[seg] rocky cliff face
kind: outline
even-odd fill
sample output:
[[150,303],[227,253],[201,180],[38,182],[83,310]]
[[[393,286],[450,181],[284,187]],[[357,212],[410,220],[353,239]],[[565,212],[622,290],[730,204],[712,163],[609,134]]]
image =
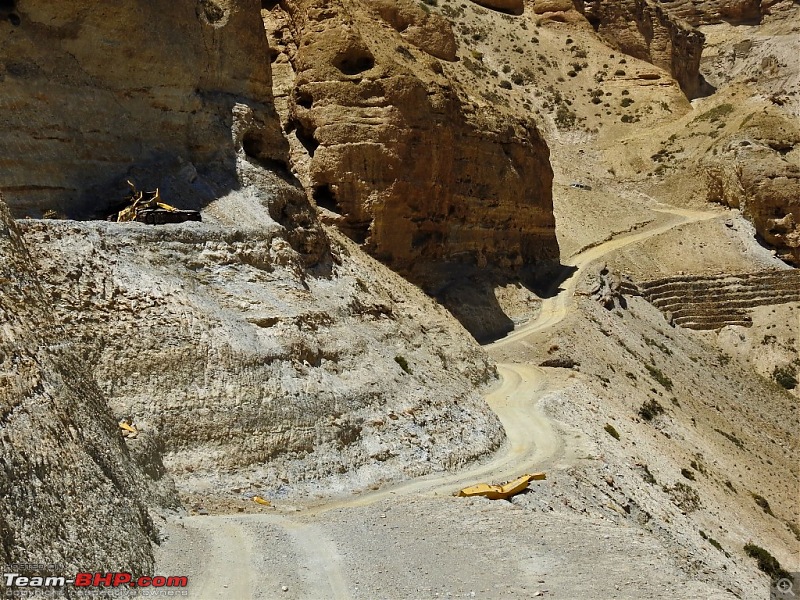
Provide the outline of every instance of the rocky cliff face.
[[664,4],[647,0],[626,0],[622,2],[612,2],[605,0],[587,0],[579,5],[587,19],[606,42],[626,53],[649,62],[670,72],[690,99],[702,90],[702,80],[699,73],[699,69],[704,40],[703,34],[670,12]]
[[707,199],[740,209],[753,224],[762,240],[774,248],[781,259],[796,266],[800,266],[800,157],[794,148],[800,149],[800,132],[794,123],[766,114],[758,114],[753,116],[739,132],[725,143],[722,152],[705,160],[705,168],[709,183]]
[[[0,201],[0,406],[0,465],[0,561],[5,565],[30,562],[65,565],[52,575],[89,570],[148,572],[152,565],[151,541],[156,535],[144,502],[158,504],[157,496],[145,493],[147,478],[137,465],[135,455],[125,446],[104,395],[96,386],[80,352],[64,337],[59,321],[53,315],[22,238],[5,205]],[[158,480],[158,460],[151,462],[150,473]],[[168,485],[161,500],[173,501]]]
[[238,499],[230,490],[257,486],[274,498],[311,487],[339,490],[456,466],[496,447],[502,438],[501,426],[475,390],[495,377],[487,358],[445,311],[380,265],[358,259],[346,242],[332,242],[332,264],[309,272],[268,212],[246,198],[228,198],[210,205],[206,218],[250,212],[255,226],[189,223],[178,228],[103,223],[26,222],[23,229],[54,316],[63,326],[63,339],[74,345],[118,416],[127,416],[162,445],[165,463],[183,493],[210,493]]
[[719,23],[724,21],[733,24],[750,24],[758,22],[774,1],[768,2],[761,0],[667,0],[661,3],[672,15],[685,21],[693,26]]
[[[108,207],[126,177],[142,188],[160,187],[167,201],[203,208],[204,222],[157,227],[101,221],[21,220],[21,235],[4,220],[0,355],[6,373],[4,463],[1,559],[71,560],[82,569],[148,570],[152,529],[140,498],[146,493],[149,505],[175,503],[170,476],[184,495],[204,494],[240,501],[231,490],[256,489],[275,498],[308,489],[351,490],[385,480],[455,467],[499,446],[503,428],[477,391],[496,376],[490,360],[446,311],[334,232],[326,235],[300,184],[286,168],[289,147],[273,111],[268,46],[258,3],[209,0],[169,4],[123,3],[112,10],[100,3],[3,3],[0,96],[7,117],[0,125],[0,188],[7,190],[14,214],[35,216],[49,208],[74,216],[91,216]],[[454,248],[476,250],[480,203],[470,207],[428,206],[420,190],[437,185],[424,164],[412,179],[414,153],[447,132],[448,118],[460,119],[455,101],[443,90],[429,103],[425,84],[401,73],[363,85],[347,72],[365,68],[363,46],[333,45],[335,63],[319,66],[339,73],[343,80],[298,88],[298,106],[326,89],[353,104],[354,121],[297,115],[296,128],[319,128],[320,148],[312,173],[318,193],[352,190],[376,199],[381,253],[392,253],[394,209],[398,216],[397,255],[408,259],[409,228],[444,228],[447,215],[455,230],[446,241]],[[443,19],[386,3],[368,7],[424,59],[432,81],[442,76],[437,57],[453,58],[454,39]],[[542,179],[526,185],[549,194],[547,154],[527,156],[528,141],[514,139],[512,130],[488,135],[458,120],[459,161],[486,159],[492,168],[522,152],[521,165],[545,169]],[[392,112],[389,151],[357,132],[373,110]],[[440,166],[431,167],[462,192],[487,180],[467,181],[470,165],[458,163],[443,146]],[[387,209],[368,185],[411,189],[413,202]],[[508,263],[536,253],[528,231],[511,235]],[[547,222],[542,239],[553,241],[552,214],[528,196],[530,214]],[[130,418],[142,433],[124,446],[115,420]],[[306,62],[327,48],[336,38],[310,45]],[[384,87],[400,108],[373,96]],[[431,119],[430,131],[399,130]],[[100,550],[80,543],[96,539]],[[475,150],[464,139],[476,135]]]
[[111,6],[103,2],[10,0],[1,4],[5,15],[0,24],[0,110],[5,114],[0,129],[0,186],[15,216],[36,216],[50,208],[71,216],[91,216],[125,196],[125,178],[132,178],[141,188],[161,187],[167,200],[186,206],[197,206],[238,185],[235,175],[235,155],[240,148],[262,160],[285,161],[285,145],[273,114],[268,48],[262,29],[257,25],[260,6],[257,0],[181,0],[165,4],[125,2]]
[[[308,0],[288,0],[264,15],[290,61],[292,82],[285,124],[294,146],[294,166],[312,191],[313,199],[340,228],[373,255],[431,291],[465,270],[492,268],[514,272],[537,261],[557,257],[551,194],[552,173],[548,159],[549,153],[532,120],[504,119],[489,109],[462,102],[447,67],[436,58],[453,59],[453,36],[446,19],[427,14],[415,3],[399,2],[400,20],[385,4],[339,0],[324,5]],[[409,23],[420,22],[438,34],[426,38],[409,36]],[[375,12],[386,18],[372,18]]]

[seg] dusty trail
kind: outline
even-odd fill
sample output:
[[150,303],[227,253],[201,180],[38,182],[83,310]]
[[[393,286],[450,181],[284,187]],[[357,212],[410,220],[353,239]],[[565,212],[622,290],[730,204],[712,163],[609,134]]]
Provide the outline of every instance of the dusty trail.
[[[501,480],[546,467],[564,454],[565,444],[556,427],[539,409],[537,402],[549,389],[547,376],[540,368],[522,364],[500,364],[501,385],[485,398],[502,423],[508,436],[502,448],[486,461],[457,473],[437,473],[384,487],[380,490],[309,506],[291,518],[277,513],[243,515],[190,517],[182,521],[194,534],[192,545],[202,558],[202,565],[190,579],[192,598],[257,598],[265,596],[258,590],[273,589],[276,582],[253,566],[260,550],[251,529],[259,526],[281,531],[295,556],[291,568],[304,570],[302,598],[350,599],[348,582],[342,568],[342,559],[335,544],[314,521],[314,517],[336,509],[366,507],[381,501],[403,497],[449,495],[463,485],[484,479]],[[568,313],[580,275],[589,265],[611,252],[665,232],[679,225],[714,218],[719,214],[663,206],[654,210],[669,215],[662,223],[635,233],[626,234],[580,252],[568,260],[566,265],[577,268],[562,285],[558,293],[544,301],[538,318],[487,347],[501,347],[557,325]]]

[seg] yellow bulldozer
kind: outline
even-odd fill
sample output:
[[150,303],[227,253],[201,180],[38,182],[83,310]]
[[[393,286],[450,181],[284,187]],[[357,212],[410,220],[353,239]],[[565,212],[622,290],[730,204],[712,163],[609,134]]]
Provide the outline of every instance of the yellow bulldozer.
[[159,188],[152,192],[139,192],[134,184],[128,179],[127,184],[131,189],[131,193],[126,199],[127,206],[118,212],[114,213],[108,217],[109,221],[120,222],[137,222],[156,225],[170,223],[179,223],[189,221],[201,221],[202,217],[198,211],[190,210],[180,210],[162,201]]

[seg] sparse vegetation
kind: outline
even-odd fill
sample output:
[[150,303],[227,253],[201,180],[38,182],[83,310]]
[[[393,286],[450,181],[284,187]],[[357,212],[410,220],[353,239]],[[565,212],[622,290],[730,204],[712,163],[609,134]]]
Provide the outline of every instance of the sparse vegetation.
[[705,121],[714,122],[728,115],[733,112],[734,108],[730,103],[723,103],[704,113],[695,118],[691,123]]
[[617,440],[620,440],[620,435],[614,426],[610,424],[606,424],[603,429],[610,435]]
[[774,581],[784,578],[789,578],[790,574],[780,565],[779,561],[766,550],[750,542],[744,546],[744,550],[747,555],[757,560],[759,569],[770,577]]
[[713,538],[709,536],[702,530],[699,531],[700,536],[716,549],[723,553],[726,557],[730,557],[730,554],[726,551],[723,548],[719,542]]
[[645,464],[641,466],[642,472],[642,476],[645,482],[652,485],[656,485],[657,481],[655,477],[649,469],[648,465]]
[[653,379],[654,379],[660,384],[668,391],[671,391],[673,387],[673,383],[672,380],[656,367],[654,365],[646,364],[645,363],[645,367]]
[[697,510],[701,505],[700,497],[696,491],[690,486],[682,482],[678,482],[670,487],[665,486],[661,489],[669,495],[674,504],[687,513]]
[[694,481],[695,477],[693,473],[690,469],[682,468],[681,471],[681,475],[685,478],[689,480]]
[[780,386],[788,390],[795,389],[798,385],[798,381],[795,370],[789,365],[782,367],[776,367],[773,372],[772,377]]
[[753,493],[752,496],[757,505],[767,514],[774,517],[775,516],[772,511],[768,501],[762,496],[758,494]]
[[656,417],[664,413],[664,409],[658,401],[654,399],[650,399],[642,404],[638,412],[641,418],[647,421],[652,421]]
[[715,431],[736,445],[739,449],[744,450],[744,446],[743,442],[734,435],[733,434],[729,434],[715,427]]
[[411,370],[406,359],[401,355],[397,355],[394,359],[397,364],[401,367],[403,371],[410,375],[413,374]]

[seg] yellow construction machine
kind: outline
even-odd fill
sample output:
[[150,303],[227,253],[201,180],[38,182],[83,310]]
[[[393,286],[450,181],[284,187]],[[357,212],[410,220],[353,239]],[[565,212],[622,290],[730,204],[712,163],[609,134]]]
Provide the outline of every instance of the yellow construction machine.
[[202,221],[199,211],[189,210],[180,210],[162,201],[159,188],[152,192],[143,193],[128,179],[128,184],[131,189],[131,193],[126,199],[128,206],[108,217],[108,220],[118,222],[138,222],[150,224],[180,223],[187,221]]
[[542,472],[524,475],[516,479],[501,485],[492,485],[484,483],[480,483],[460,490],[456,495],[461,497],[482,496],[493,500],[500,499],[507,499],[527,489],[531,481],[538,480],[546,480],[546,474]]

